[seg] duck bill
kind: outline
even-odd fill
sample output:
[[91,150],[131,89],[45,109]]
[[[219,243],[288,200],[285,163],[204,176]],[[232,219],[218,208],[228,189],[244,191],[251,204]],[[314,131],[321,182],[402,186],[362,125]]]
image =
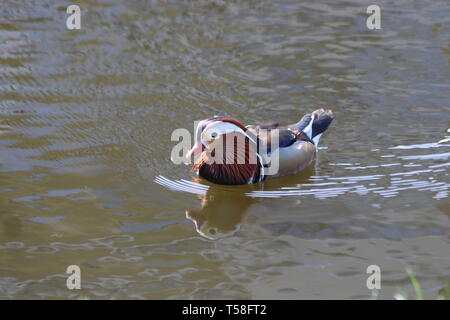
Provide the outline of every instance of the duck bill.
[[191,158],[193,155],[194,157],[202,152],[203,152],[204,148],[203,144],[200,142],[196,142],[196,143],[192,149],[188,151],[187,155],[186,153],[186,158]]

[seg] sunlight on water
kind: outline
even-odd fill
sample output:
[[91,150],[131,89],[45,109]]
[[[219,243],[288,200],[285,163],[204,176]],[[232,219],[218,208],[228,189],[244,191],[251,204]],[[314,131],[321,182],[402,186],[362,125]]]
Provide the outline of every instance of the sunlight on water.
[[[81,30],[67,30],[65,23],[67,3],[51,0],[2,0],[0,32],[0,299],[76,299],[83,295],[91,299],[368,299],[372,293],[365,287],[367,264],[380,264],[384,286],[377,298],[390,300],[397,289],[409,282],[403,266],[410,265],[429,298],[450,278],[450,218],[449,173],[450,161],[449,4],[448,0],[391,1],[386,9],[381,2],[382,30],[367,30],[365,23],[366,0],[333,1],[260,0],[220,1],[201,0],[183,1],[79,1],[82,14]],[[171,149],[179,142],[170,140],[173,130],[183,128],[193,133],[194,121],[224,114],[248,125],[276,121],[286,125],[300,119],[306,112],[321,108],[332,109],[337,118],[321,139],[317,161],[297,175],[241,186],[218,186],[195,177],[189,166],[171,163]],[[82,291],[66,288],[67,265],[79,265],[82,272]]]
[[[424,167],[421,163],[402,162],[386,163],[380,158],[378,164],[367,166],[356,165],[351,163],[329,163],[329,165],[341,167],[346,170],[359,171],[384,167],[395,167],[396,171],[391,173],[343,177],[315,176],[310,179],[310,183],[299,184],[292,186],[284,186],[274,190],[256,190],[246,193],[247,196],[257,198],[273,198],[307,196],[313,196],[322,199],[339,196],[348,193],[352,193],[364,196],[371,192],[384,197],[393,197],[405,190],[411,190],[432,192],[434,199],[448,198],[450,183],[445,182],[449,179],[447,169],[438,169],[448,166],[450,163],[445,163],[433,165],[425,165],[428,169],[409,170],[397,172],[399,167]],[[162,176],[158,176],[153,181],[172,190],[204,195],[208,192],[208,186],[182,179],[172,181]],[[432,153],[434,154],[412,155],[406,156],[400,155],[395,157],[401,160],[445,160],[449,157],[450,153]],[[394,150],[427,149],[432,149],[438,147],[449,147],[450,145],[445,145],[438,143],[425,143],[414,145],[403,145],[387,148]],[[395,178],[399,176],[420,176],[415,179],[407,179]]]
[[182,191],[191,193],[196,194],[203,195],[207,194],[208,186],[193,182],[182,179],[172,181],[160,175],[155,178],[154,181],[156,183],[166,187],[172,190],[178,191]]

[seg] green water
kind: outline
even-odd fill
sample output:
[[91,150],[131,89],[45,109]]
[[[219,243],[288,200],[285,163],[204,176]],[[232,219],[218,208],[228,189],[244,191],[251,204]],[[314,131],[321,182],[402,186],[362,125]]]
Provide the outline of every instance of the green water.
[[[0,6],[0,299],[76,298],[81,296],[93,299],[307,299],[311,298],[368,299],[374,295],[366,286],[366,268],[373,264],[380,266],[382,280],[378,298],[391,299],[399,287],[414,295],[405,267],[410,266],[421,285],[426,298],[435,298],[439,289],[450,282],[450,202],[449,198],[450,116],[450,5],[448,1],[380,1],[382,30],[370,31],[366,27],[368,1],[154,1],[76,1],[81,9],[81,30],[66,30],[66,2],[45,0],[14,1],[4,0]],[[321,140],[318,162],[296,176],[267,181],[262,185],[228,187],[211,185],[193,177],[189,166],[171,163],[171,132],[179,127],[193,131],[194,121],[218,114],[230,116],[248,124],[275,120],[288,124],[319,107],[332,108],[337,118]],[[67,290],[65,270],[70,264],[81,267],[81,290]]]

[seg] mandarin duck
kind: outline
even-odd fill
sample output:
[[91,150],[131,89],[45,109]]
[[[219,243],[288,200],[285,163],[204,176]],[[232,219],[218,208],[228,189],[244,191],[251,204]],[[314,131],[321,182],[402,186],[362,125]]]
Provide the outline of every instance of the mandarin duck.
[[311,164],[316,157],[318,143],[321,136],[327,129],[333,120],[334,116],[331,110],[318,109],[311,113],[305,114],[298,123],[287,126],[281,126],[277,123],[269,123],[261,125],[249,125],[245,126],[237,120],[227,117],[216,116],[200,121],[196,127],[194,147],[187,153],[186,158],[194,157],[194,164],[192,168],[201,177],[215,184],[230,185],[253,184],[269,178],[274,178],[296,174]]

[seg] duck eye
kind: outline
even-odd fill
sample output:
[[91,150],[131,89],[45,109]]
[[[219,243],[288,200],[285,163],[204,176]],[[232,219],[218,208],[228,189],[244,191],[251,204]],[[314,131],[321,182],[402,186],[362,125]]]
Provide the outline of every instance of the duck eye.
[[211,134],[211,138],[215,139],[215,137],[216,139],[218,134],[216,132],[212,132]]

